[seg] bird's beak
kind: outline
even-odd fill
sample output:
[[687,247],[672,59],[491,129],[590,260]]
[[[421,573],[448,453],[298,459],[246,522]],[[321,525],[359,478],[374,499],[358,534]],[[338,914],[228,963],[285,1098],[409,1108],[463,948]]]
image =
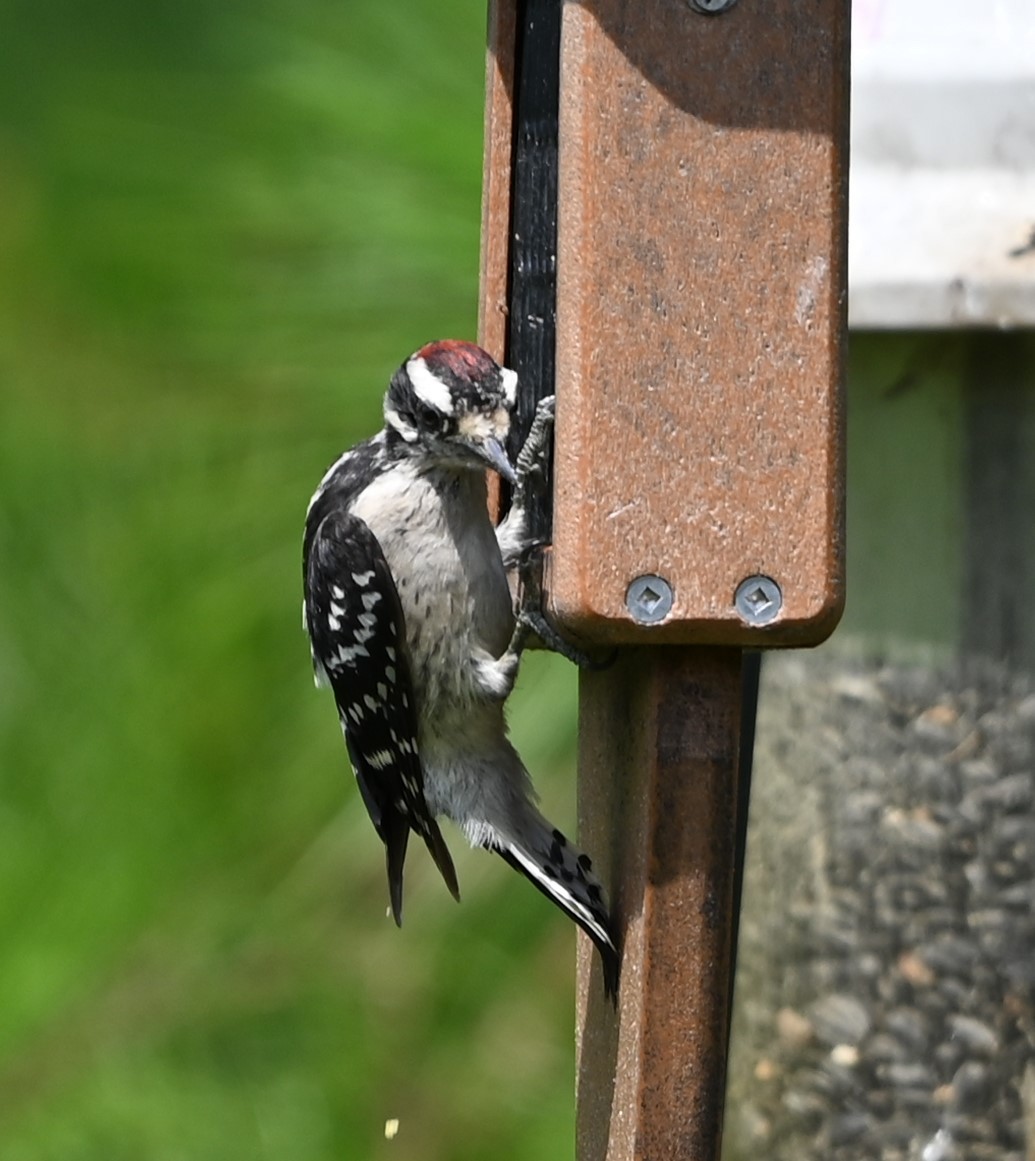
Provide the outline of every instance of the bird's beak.
[[477,444],[477,451],[484,460],[509,483],[513,484],[517,483],[517,473],[511,464],[501,443],[495,439],[490,437],[482,440]]

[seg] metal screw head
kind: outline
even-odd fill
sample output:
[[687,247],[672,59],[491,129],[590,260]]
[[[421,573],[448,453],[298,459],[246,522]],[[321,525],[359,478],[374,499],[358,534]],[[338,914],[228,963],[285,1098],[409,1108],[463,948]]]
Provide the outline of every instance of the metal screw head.
[[734,603],[739,615],[746,623],[757,626],[769,624],[778,616],[782,608],[783,599],[780,587],[772,578],[762,575],[755,575],[747,578],[738,585],[734,598]]
[[688,0],[689,6],[695,11],[701,14],[710,15],[718,15],[732,7],[736,2],[736,0]]
[[626,605],[633,619],[640,624],[654,624],[663,620],[671,610],[673,605],[673,591],[668,582],[656,575],[646,574],[636,578],[629,584],[626,594]]

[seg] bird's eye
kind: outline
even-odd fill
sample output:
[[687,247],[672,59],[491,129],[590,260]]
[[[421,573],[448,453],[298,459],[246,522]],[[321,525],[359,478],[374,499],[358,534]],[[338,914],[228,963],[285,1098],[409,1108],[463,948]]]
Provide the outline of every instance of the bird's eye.
[[417,402],[416,413],[415,417],[419,426],[424,430],[438,434],[447,435],[451,422],[450,417],[438,409],[422,402]]

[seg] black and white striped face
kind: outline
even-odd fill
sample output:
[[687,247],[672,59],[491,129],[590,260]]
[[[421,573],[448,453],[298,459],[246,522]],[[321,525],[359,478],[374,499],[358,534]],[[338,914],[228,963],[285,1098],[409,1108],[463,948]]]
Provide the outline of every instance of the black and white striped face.
[[393,376],[384,402],[385,425],[405,442],[440,466],[482,471],[488,465],[513,483],[515,476],[504,449],[516,396],[517,372],[500,367],[483,349],[469,342],[449,340],[430,343],[413,354]]

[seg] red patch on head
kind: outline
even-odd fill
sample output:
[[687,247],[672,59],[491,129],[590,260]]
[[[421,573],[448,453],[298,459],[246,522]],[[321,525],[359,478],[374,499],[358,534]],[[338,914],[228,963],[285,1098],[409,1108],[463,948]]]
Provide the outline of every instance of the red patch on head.
[[498,367],[489,354],[476,344],[461,340],[442,340],[427,344],[417,352],[417,356],[423,359],[428,367],[433,373],[447,371],[457,378],[478,381],[490,374]]

